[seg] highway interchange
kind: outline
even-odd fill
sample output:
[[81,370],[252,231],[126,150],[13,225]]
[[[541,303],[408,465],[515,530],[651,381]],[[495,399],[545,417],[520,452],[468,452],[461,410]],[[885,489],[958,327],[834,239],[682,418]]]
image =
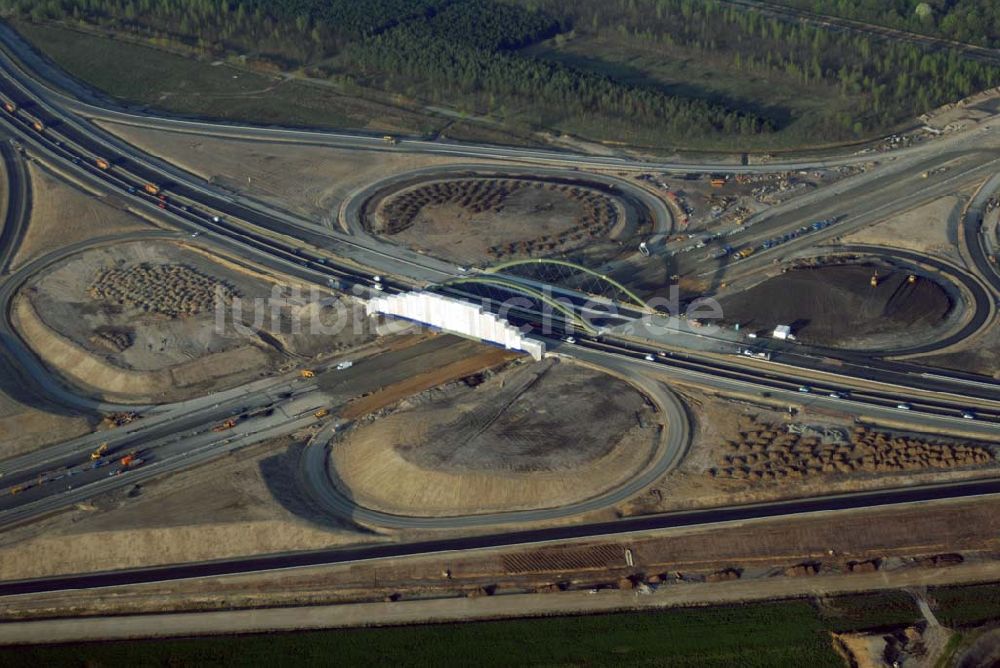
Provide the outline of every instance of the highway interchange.
[[[125,196],[136,211],[168,221],[178,233],[154,232],[94,240],[54,251],[10,273],[8,267],[29,219],[31,204],[22,158],[10,142],[1,149],[11,196],[0,241],[2,361],[33,396],[70,412],[136,411],[143,419],[103,434],[93,434],[0,463],[3,487],[38,481],[19,494],[0,497],[0,528],[11,527],[66,508],[97,494],[203,463],[225,452],[317,424],[313,411],[330,403],[319,380],[329,376],[353,386],[363,383],[364,362],[345,375],[323,367],[315,380],[289,374],[202,398],[161,406],[138,406],[98,400],[50,370],[10,324],[10,300],[29,277],[85,248],[137,238],[183,238],[200,233],[199,244],[306,282],[366,294],[438,285],[463,276],[461,268],[364,235],[356,220],[364,192],[340,209],[338,227],[307,220],[225,191],[125,143],[91,122],[101,120],[220,137],[457,156],[470,162],[453,170],[498,169],[475,160],[515,160],[510,171],[572,176],[582,167],[620,172],[764,172],[864,164],[878,157],[880,166],[764,212],[725,242],[752,246],[817,218],[838,218],[838,223],[734,264],[711,257],[712,245],[697,252],[682,252],[686,241],[665,243],[675,224],[663,202],[625,180],[608,174],[595,177],[648,203],[656,236],[655,253],[681,275],[719,274],[729,281],[976,181],[986,181],[965,211],[961,250],[977,273],[964,273],[972,314],[965,325],[945,339],[921,346],[920,352],[946,347],[995,323],[1000,280],[987,254],[982,228],[984,202],[1000,187],[993,126],[875,156],[858,153],[757,164],[654,162],[556,152],[403,139],[388,147],[380,137],[278,128],[263,128],[158,117],[117,109],[88,94],[29,51],[6,26],[0,27],[0,92],[19,107],[15,113],[0,112],[5,130],[29,156],[98,190]],[[574,516],[609,506],[634,496],[677,463],[690,440],[688,419],[676,397],[660,383],[680,382],[739,395],[764,395],[789,402],[846,410],[873,422],[901,423],[995,439],[1000,431],[1000,391],[993,381],[882,359],[893,350],[852,353],[778,346],[773,364],[651,340],[579,333],[562,321],[546,339],[554,352],[615,371],[641,385],[665,415],[668,426],[655,463],[627,484],[577,505],[506,514],[435,518],[389,516],[354,505],[325,480],[326,438],[338,425],[330,423],[314,438],[301,462],[313,498],[330,513],[367,526],[457,530],[486,527],[491,532],[474,538],[454,535],[424,543],[359,547],[0,585],[1,594],[118,584],[499,545],[506,545],[841,508],[856,508],[999,492],[1000,480],[984,480],[625,519],[615,522],[522,530],[524,524]],[[89,467],[89,454],[102,441],[108,441],[113,459],[138,448],[150,454],[147,465],[115,475],[110,467]],[[233,415],[255,415],[234,432],[213,432],[210,427]],[[155,182],[171,194],[166,206],[141,188]],[[894,256],[933,267],[933,260],[898,251]],[[534,320],[531,310],[512,315],[518,325]],[[109,171],[95,165],[98,156],[113,160]],[[42,133],[32,127],[32,117],[45,123]],[[518,530],[498,531],[496,527],[515,524]]]

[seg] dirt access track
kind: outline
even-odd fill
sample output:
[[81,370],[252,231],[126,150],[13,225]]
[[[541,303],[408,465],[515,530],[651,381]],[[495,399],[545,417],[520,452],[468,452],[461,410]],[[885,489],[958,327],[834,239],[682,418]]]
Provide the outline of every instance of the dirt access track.
[[[174,401],[241,383],[277,370],[291,356],[310,357],[359,345],[373,338],[368,321],[354,317],[352,305],[333,298],[322,304],[312,303],[294,285],[280,286],[267,277],[230,262],[209,257],[196,247],[166,240],[146,241],[89,248],[29,279],[16,297],[12,309],[16,330],[44,361],[78,384],[108,398],[126,402]],[[324,325],[322,333],[312,334],[314,321]]]
[[[457,383],[404,401],[391,414],[355,428],[331,446],[330,479],[356,503],[374,510],[412,516],[452,516],[561,506],[590,498],[637,475],[656,453],[662,427],[644,395],[627,383],[607,374],[550,358],[540,363],[516,365],[496,375],[485,374],[466,383]],[[595,419],[582,421],[579,416],[590,414]]]

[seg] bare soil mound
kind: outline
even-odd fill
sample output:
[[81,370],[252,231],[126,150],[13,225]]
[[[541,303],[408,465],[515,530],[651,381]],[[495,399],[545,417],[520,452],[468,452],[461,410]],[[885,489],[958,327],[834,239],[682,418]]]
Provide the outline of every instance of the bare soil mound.
[[907,271],[879,269],[878,286],[872,287],[870,281],[876,268],[869,265],[852,264],[793,269],[740,293],[720,299],[725,319],[753,330],[769,330],[780,324],[790,324],[796,337],[805,342],[828,346],[855,347],[867,345],[874,337],[906,332],[911,338],[940,325],[951,310],[952,300],[942,286],[924,277],[911,282]]
[[331,477],[357,504],[403,515],[459,515],[558,506],[590,498],[623,483],[643,469],[657,450],[661,430],[643,396],[627,383],[592,370],[549,359],[542,363],[517,366],[484,380],[480,385],[455,384],[408,400],[396,412],[354,429],[331,448]]
[[44,359],[77,381],[102,392],[168,400],[250,379],[275,369],[287,361],[289,354],[307,356],[358,345],[372,338],[367,325],[354,328],[349,306],[334,299],[325,305],[313,303],[290,287],[276,286],[265,277],[224,261],[218,262],[190,248],[168,241],[141,241],[101,247],[82,252],[28,282],[19,295],[14,311],[21,333]]
[[[620,439],[622,433],[636,425],[637,416],[649,410],[641,394],[622,380],[589,369],[547,363],[525,366],[510,374],[502,386],[493,391],[488,402],[470,395],[444,402],[435,409],[454,413],[453,418],[432,423],[423,439],[397,444],[396,449],[404,458],[420,467],[454,471],[506,470],[519,472],[571,470],[606,455]],[[600,418],[592,420],[579,420],[570,411],[600,405]]]
[[392,238],[394,242],[460,263],[479,264],[526,257],[535,257],[571,251],[612,235],[626,215],[625,205],[616,198],[594,188],[564,182],[513,178],[466,178],[421,183],[394,193],[377,203],[367,219],[370,231]]

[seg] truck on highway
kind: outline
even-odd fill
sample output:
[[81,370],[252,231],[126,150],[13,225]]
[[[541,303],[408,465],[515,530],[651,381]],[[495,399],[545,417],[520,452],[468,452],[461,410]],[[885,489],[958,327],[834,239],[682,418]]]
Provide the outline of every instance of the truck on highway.
[[110,163],[108,160],[98,156],[95,159],[95,163],[99,169],[107,171],[106,170],[110,169]]
[[236,418],[229,418],[222,423],[213,427],[212,432],[220,432],[225,431],[232,428],[236,426],[237,422]]
[[3,107],[9,114],[13,114],[17,111],[18,107],[16,103],[8,97],[4,96],[0,96],[0,100],[2,100]]
[[23,109],[21,108],[20,113],[24,118],[30,122],[32,126],[37,132],[42,133],[45,129],[46,125],[45,125],[44,121]]
[[102,442],[90,455],[90,459],[93,461],[101,458],[107,451],[109,446],[107,442]]
[[739,259],[744,259],[750,256],[755,252],[755,248],[751,247],[746,247],[738,252],[735,256]]
[[314,417],[321,418],[325,417],[329,415],[329,410],[325,408],[321,408],[314,412]]
[[390,135],[384,135],[382,138],[384,142],[391,145],[395,145],[399,142],[398,141],[394,136]]
[[306,379],[315,377],[315,372],[310,369],[302,369],[299,373],[300,377]]
[[148,194],[153,195],[158,195],[160,192],[160,187],[152,183],[145,183],[143,188]]

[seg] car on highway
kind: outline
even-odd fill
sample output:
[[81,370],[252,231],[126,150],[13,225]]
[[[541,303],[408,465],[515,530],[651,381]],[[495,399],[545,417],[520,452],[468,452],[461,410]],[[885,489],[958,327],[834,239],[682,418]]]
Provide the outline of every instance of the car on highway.
[[563,341],[569,344],[574,344],[578,341],[573,337],[571,336],[567,336],[563,338]]
[[975,420],[976,416],[974,412],[970,410],[964,410],[961,414],[961,418],[969,420]]
[[211,218],[212,222],[219,223],[221,220],[219,216],[215,215],[214,214]]
[[829,398],[840,399],[847,399],[849,395],[845,392],[839,391],[833,391],[828,394]]
[[336,366],[336,370],[344,370],[353,367],[353,361],[349,361],[345,360],[340,362]]
[[898,404],[897,403],[896,408],[900,410],[911,410],[912,408],[911,404],[910,404],[906,402],[902,402]]
[[655,362],[655,358],[653,354],[646,354],[644,357],[645,361],[651,362]]
[[798,392],[803,393],[807,393],[805,394],[811,393],[811,389],[808,385],[803,385],[798,388]]

